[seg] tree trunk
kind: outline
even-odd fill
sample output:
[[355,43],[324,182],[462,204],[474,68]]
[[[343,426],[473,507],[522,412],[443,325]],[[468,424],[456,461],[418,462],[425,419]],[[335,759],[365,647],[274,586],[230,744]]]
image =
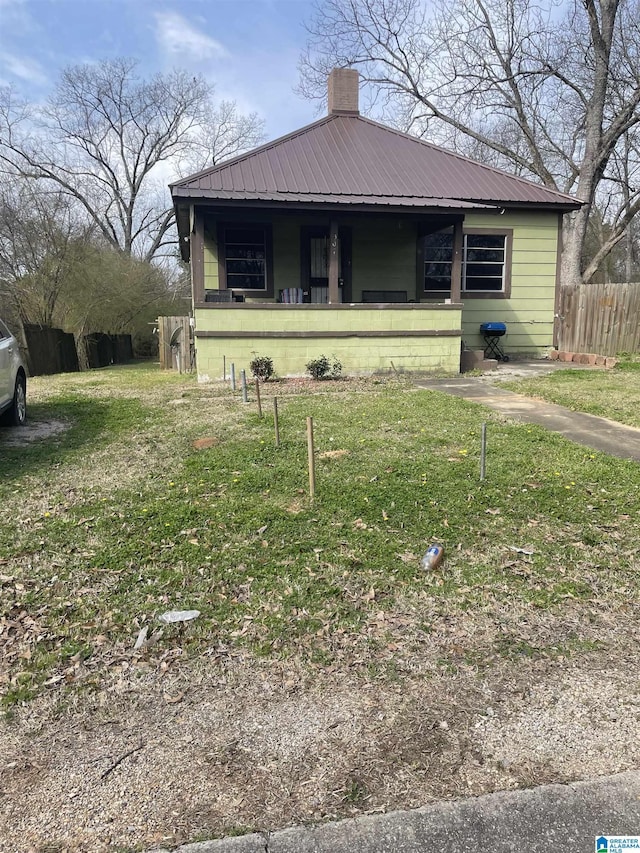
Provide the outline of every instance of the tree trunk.
[[625,278],[627,282],[631,282],[633,275],[633,236],[631,223],[627,227],[625,238]]
[[565,214],[563,224],[563,248],[561,264],[561,286],[568,287],[582,283],[582,252],[589,216],[589,207],[585,205],[580,210]]

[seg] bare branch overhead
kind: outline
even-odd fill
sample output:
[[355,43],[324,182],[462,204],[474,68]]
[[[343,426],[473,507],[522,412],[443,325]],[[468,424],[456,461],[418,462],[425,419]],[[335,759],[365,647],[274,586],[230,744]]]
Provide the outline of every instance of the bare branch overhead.
[[526,0],[462,0],[453,7],[447,0],[436,0],[428,5],[422,0],[320,0],[307,24],[308,42],[300,61],[300,93],[321,102],[325,95],[327,74],[333,66],[358,68],[364,83],[364,98],[371,116],[543,183],[548,187],[573,192],[585,203],[581,210],[567,218],[563,272],[566,284],[593,275],[591,263],[583,267],[587,223],[600,186],[611,171],[610,164],[625,133],[637,133],[640,120],[640,0],[585,0],[580,4],[558,4],[550,0],[535,5]]
[[46,185],[54,185],[76,202],[111,247],[150,259],[172,228],[172,216],[167,217],[169,179],[236,154],[262,141],[263,123],[255,114],[243,116],[232,102],[214,103],[212,87],[202,78],[176,70],[147,79],[139,77],[136,60],[120,58],[96,64],[74,66],[64,70],[48,102],[40,109],[18,101],[10,89],[0,90],[0,169]]

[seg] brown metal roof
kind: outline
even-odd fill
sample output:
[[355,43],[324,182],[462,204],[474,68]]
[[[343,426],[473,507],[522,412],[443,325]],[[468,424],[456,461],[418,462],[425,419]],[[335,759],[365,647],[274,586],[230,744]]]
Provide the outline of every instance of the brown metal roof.
[[514,204],[536,207],[556,206],[566,209],[580,206],[574,198],[442,149],[357,115],[330,115],[304,128],[232,160],[172,184],[171,190],[176,203],[180,198],[275,202],[386,205],[414,207],[459,207]]

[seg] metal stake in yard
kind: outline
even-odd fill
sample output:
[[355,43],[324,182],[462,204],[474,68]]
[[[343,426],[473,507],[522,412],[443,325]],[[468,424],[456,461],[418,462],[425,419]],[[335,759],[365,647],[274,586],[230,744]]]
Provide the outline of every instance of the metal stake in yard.
[[230,371],[231,386],[232,392],[236,390],[235,364],[231,362]]
[[276,396],[273,400],[274,408],[274,419],[275,441],[275,446],[278,447],[280,446],[279,421],[278,412],[278,401]]
[[480,481],[484,481],[485,477],[486,457],[486,423],[482,423],[481,434],[481,442],[480,465]]
[[226,356],[223,355],[223,381],[226,382]]
[[257,377],[255,380],[255,386],[257,405],[258,414],[259,418],[263,417],[261,401],[260,386],[259,380]]
[[243,368],[241,371],[242,400],[244,404],[248,402],[246,372]]
[[307,434],[308,456],[309,479],[310,497],[313,502],[315,495],[315,465],[314,448],[313,425],[313,421],[312,417],[307,417]]

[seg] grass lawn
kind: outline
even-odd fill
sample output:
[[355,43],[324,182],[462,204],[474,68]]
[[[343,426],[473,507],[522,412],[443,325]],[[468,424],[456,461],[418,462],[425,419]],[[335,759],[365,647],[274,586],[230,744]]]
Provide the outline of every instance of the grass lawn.
[[[3,598],[9,605],[4,636],[4,706],[10,706],[58,683],[95,687],[104,669],[130,651],[141,627],[159,628],[157,616],[168,609],[199,609],[202,616],[184,632],[166,628],[154,648],[139,652],[141,659],[176,647],[193,656],[213,646],[247,646],[256,656],[296,657],[314,666],[356,665],[373,674],[412,668],[412,649],[452,616],[476,612],[506,622],[498,635],[473,638],[454,652],[444,644],[432,666],[455,666],[462,658],[485,664],[494,656],[562,654],[586,641],[579,630],[547,636],[509,618],[509,614],[540,611],[561,614],[568,602],[607,608],[636,600],[640,482],[637,465],[595,453],[535,427],[505,423],[475,406],[428,391],[413,391],[395,382],[324,383],[320,385],[266,386],[264,404],[270,416],[269,393],[280,392],[282,444],[275,449],[271,416],[259,420],[253,404],[244,406],[223,386],[198,387],[193,381],[144,366],[33,381],[32,419],[64,419],[69,431],[27,447],[4,447],[0,464],[0,539]],[[314,416],[317,453],[317,499],[310,504],[307,486],[305,416]],[[446,568],[427,575],[420,569],[419,557],[433,539],[445,544]],[[488,478],[483,484],[477,476],[481,420],[490,420]],[[208,450],[193,450],[192,441],[210,435],[219,442]],[[574,374],[573,383],[588,382],[592,374]]]
[[624,359],[613,369],[604,370],[559,370],[545,376],[515,381],[501,382],[501,385],[519,393],[561,405],[571,409],[609,418],[627,425],[640,428],[640,361]]
[[[638,464],[591,451],[537,427],[507,422],[495,412],[394,379],[271,382],[263,386],[264,418],[221,383],[200,386],[191,378],[136,365],[30,381],[30,419],[59,428],[48,437],[17,445],[10,430],[0,432],[0,679],[10,766],[23,767],[10,750],[23,741],[26,756],[42,748],[52,775],[35,777],[25,756],[24,777],[16,777],[14,792],[43,790],[26,801],[35,839],[41,825],[65,840],[61,849],[100,851],[100,828],[73,847],[61,821],[86,829],[97,814],[117,809],[110,825],[137,823],[129,811],[136,802],[175,842],[262,825],[272,826],[371,809],[415,805],[432,797],[459,795],[581,775],[583,757],[591,773],[601,760],[583,749],[587,721],[559,739],[539,728],[550,703],[577,721],[591,700],[572,687],[566,667],[604,665],[609,674],[638,645],[640,481]],[[104,734],[104,750],[112,749],[115,712],[129,695],[120,753],[137,744],[124,736],[138,719],[145,742],[158,744],[170,718],[172,753],[137,753],[103,782],[97,771],[103,752],[86,754],[59,727]],[[517,755],[503,766],[507,717],[492,731],[493,709],[513,703],[512,716],[537,706],[532,685],[557,678],[552,700],[540,693],[543,711],[509,735]],[[633,383],[640,373],[621,370],[604,374],[554,374],[546,383],[579,387],[601,379]],[[315,418],[317,496],[308,500],[305,417]],[[184,629],[162,626],[157,616],[170,609],[198,609],[201,615]],[[445,545],[446,563],[429,574],[420,569],[420,557],[433,540]],[[138,836],[112,831],[122,850],[167,839],[140,825]],[[487,480],[478,482],[481,422],[488,421]],[[75,764],[90,818],[80,819],[83,793],[71,802],[66,794]],[[127,794],[118,776],[134,758],[145,763]],[[281,447],[273,446],[272,395],[279,397]],[[597,698],[603,676],[595,674],[584,691]],[[265,730],[271,731],[261,764],[255,758]],[[617,735],[601,724],[609,756]],[[145,626],[152,641],[135,650],[135,640]],[[173,778],[166,770],[188,757],[190,764]],[[72,722],[83,708],[93,708],[91,722]],[[253,668],[243,683],[233,669],[243,664]],[[200,438],[215,439],[210,448],[194,449]],[[176,807],[176,790],[194,780]],[[214,679],[208,693],[197,686],[204,677]],[[207,754],[217,770],[199,770]],[[619,761],[600,770],[624,769]]]

